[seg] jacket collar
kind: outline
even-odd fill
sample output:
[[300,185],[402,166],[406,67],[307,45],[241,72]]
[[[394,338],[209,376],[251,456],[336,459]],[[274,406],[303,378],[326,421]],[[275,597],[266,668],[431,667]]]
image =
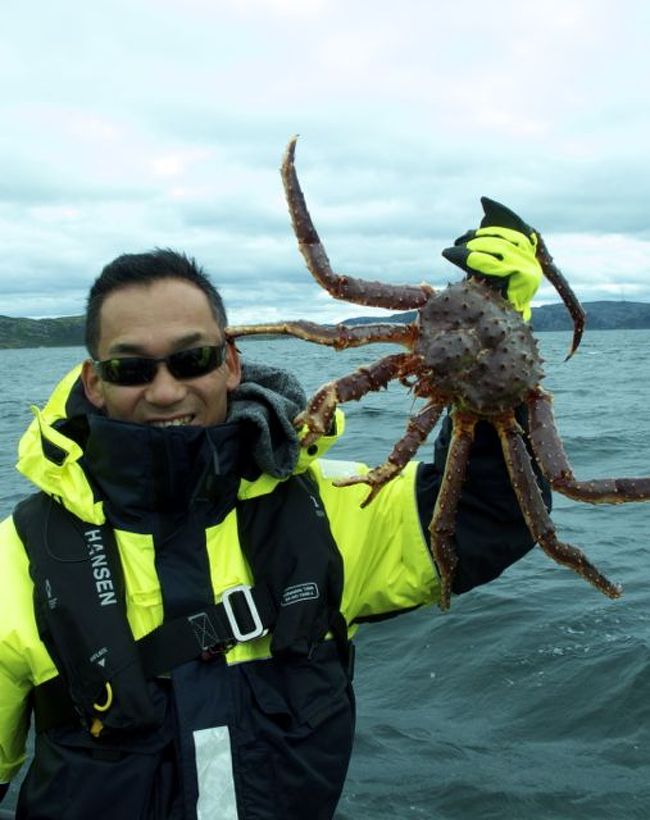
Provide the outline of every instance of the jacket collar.
[[299,446],[299,438],[292,426],[292,415],[300,409],[302,393],[295,390],[296,380],[287,382],[287,374],[269,367],[248,365],[241,390],[234,395],[228,422],[211,428],[174,427],[161,429],[111,420],[99,413],[85,399],[80,380],[80,365],[67,374],[57,386],[43,410],[31,407],[35,417],[20,442],[17,469],[40,489],[57,498],[79,518],[98,525],[104,523],[107,511],[123,510],[130,522],[139,520],[153,509],[184,510],[189,503],[203,505],[227,486],[239,485],[240,498],[267,492],[293,472],[303,472],[314,459],[326,452],[343,430],[342,413],[337,415],[337,433],[323,438],[307,452]]

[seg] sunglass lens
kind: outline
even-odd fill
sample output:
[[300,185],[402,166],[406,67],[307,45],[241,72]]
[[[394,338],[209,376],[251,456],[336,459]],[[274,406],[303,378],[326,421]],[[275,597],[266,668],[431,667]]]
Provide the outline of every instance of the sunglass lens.
[[154,360],[142,357],[129,357],[106,360],[100,363],[100,372],[101,378],[110,383],[125,386],[130,386],[149,383],[154,379],[157,365]]
[[203,346],[179,352],[168,357],[167,366],[174,377],[181,379],[195,378],[206,374],[220,366],[223,361],[223,347],[209,346]]

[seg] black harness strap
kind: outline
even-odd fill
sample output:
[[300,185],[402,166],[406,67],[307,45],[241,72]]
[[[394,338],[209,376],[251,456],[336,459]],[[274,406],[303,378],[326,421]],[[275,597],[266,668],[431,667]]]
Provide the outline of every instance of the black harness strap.
[[146,678],[152,678],[166,673],[185,662],[200,657],[207,661],[213,655],[225,652],[237,643],[259,637],[271,630],[276,622],[276,610],[269,590],[263,586],[228,589],[225,595],[227,603],[215,604],[189,615],[180,617],[164,623],[136,643],[142,662]]
[[[145,678],[150,680],[167,673],[186,662],[200,658],[207,661],[226,652],[239,642],[259,637],[273,629],[277,616],[270,591],[263,586],[230,589],[225,592],[226,605],[222,602],[164,623],[135,643]],[[36,731],[41,732],[54,727],[80,721],[81,716],[75,707],[66,684],[59,675],[39,685],[32,691]]]

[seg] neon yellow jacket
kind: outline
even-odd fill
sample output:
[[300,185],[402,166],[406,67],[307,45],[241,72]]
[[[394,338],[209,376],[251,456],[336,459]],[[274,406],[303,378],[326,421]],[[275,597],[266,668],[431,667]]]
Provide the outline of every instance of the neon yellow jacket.
[[[366,508],[359,507],[368,490],[363,484],[337,489],[332,480],[365,469],[364,465],[323,459],[336,437],[320,439],[315,453],[302,453],[296,472],[309,470],[317,482],[344,565],[342,612],[348,623],[437,601],[437,579],[418,514],[416,499],[416,463],[412,463],[381,491],[381,496]],[[29,691],[58,673],[38,634],[33,607],[33,588],[26,554],[11,517],[0,524],[0,783],[10,781],[23,762],[29,718]],[[66,403],[80,372],[76,368],[60,382],[43,411],[33,408],[35,418],[20,442],[18,469],[40,489],[57,498],[72,513],[90,524],[101,525],[106,521],[103,502],[98,499],[80,463],[83,447],[54,428],[66,415]],[[115,531],[126,587],[127,617],[136,640],[160,625],[163,615],[161,591],[155,567],[153,536],[124,530]],[[255,583],[238,543],[236,512],[234,508],[220,524],[205,531],[215,603],[225,590],[235,585]],[[229,665],[269,656],[269,636],[234,647],[227,655]],[[240,480],[238,498],[244,499],[272,492],[280,480],[263,474],[257,481]],[[341,414],[338,425],[340,435],[344,423]]]

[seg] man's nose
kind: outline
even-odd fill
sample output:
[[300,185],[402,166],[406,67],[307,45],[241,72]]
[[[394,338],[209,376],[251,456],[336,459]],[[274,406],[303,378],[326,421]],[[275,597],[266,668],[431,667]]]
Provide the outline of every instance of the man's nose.
[[177,380],[169,371],[165,363],[158,363],[156,374],[152,382],[148,384],[145,393],[146,400],[153,405],[164,406],[176,403],[184,397],[187,391],[186,385],[181,381]]

